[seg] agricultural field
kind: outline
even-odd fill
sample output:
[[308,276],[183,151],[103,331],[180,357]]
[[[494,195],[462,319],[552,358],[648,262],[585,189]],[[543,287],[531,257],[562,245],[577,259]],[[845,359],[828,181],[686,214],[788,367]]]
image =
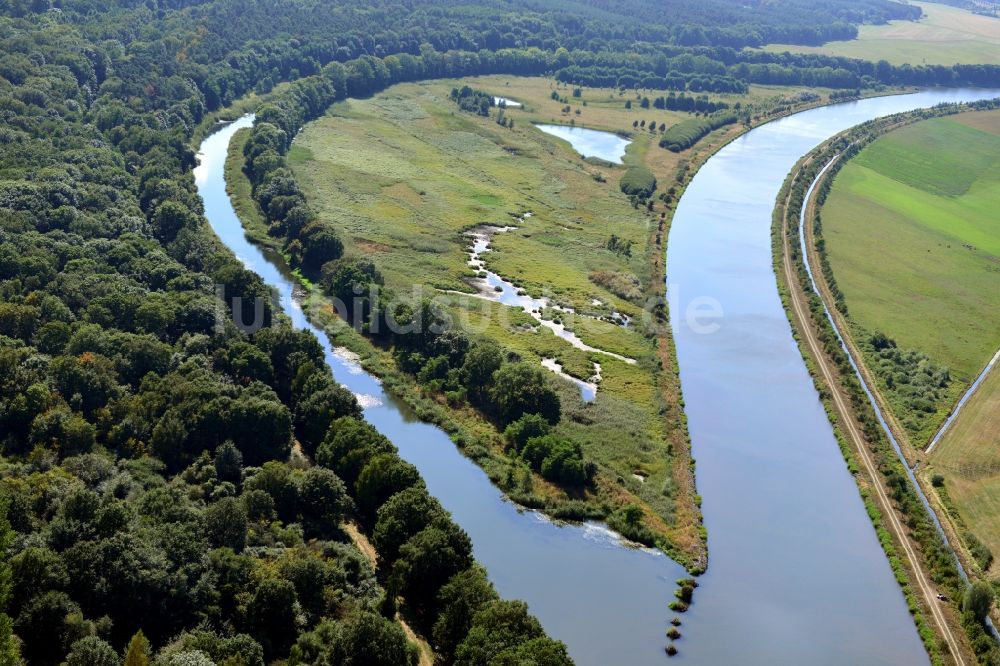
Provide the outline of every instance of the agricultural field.
[[1000,373],[993,370],[964,407],[960,416],[934,449],[924,474],[930,478],[940,475],[952,506],[957,512],[966,529],[993,554],[1000,554]]
[[864,59],[874,61],[885,60],[895,65],[910,64],[914,65],[929,64],[943,65],[962,64],[1000,64],[1000,19],[976,14],[959,8],[927,2],[912,2],[923,9],[924,17],[919,22],[893,21],[883,25],[861,25],[857,39],[846,41],[834,41],[818,47],[771,44],[764,49],[771,52],[815,53]]
[[[1000,345],[1000,230],[994,213],[1000,200],[1000,113],[982,112],[925,121],[891,132],[864,150],[840,171],[822,211],[823,234],[828,259],[858,341],[916,447],[924,447],[955,402]],[[894,341],[894,345],[872,337],[879,333]]]

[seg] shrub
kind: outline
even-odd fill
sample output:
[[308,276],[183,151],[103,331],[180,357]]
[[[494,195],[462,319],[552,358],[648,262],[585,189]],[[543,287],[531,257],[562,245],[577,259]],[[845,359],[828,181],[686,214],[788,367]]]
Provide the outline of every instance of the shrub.
[[543,417],[537,414],[527,414],[512,423],[505,429],[504,434],[507,443],[520,453],[530,439],[547,435],[550,430],[550,425]]
[[647,199],[651,197],[656,188],[656,179],[652,172],[647,168],[643,166],[634,166],[628,168],[623,175],[620,181],[620,188],[623,193],[630,196],[635,195],[642,199]]
[[990,568],[993,560],[993,555],[990,549],[973,534],[970,532],[965,534],[965,539],[969,549],[970,553],[981,569],[984,572]]
[[664,134],[659,143],[660,147],[666,148],[673,152],[679,152],[691,147],[710,132],[718,128],[737,121],[737,116],[734,112],[726,111],[718,111],[702,118],[694,118],[685,120],[670,127]]
[[994,596],[993,591],[989,584],[982,581],[975,581],[966,591],[963,601],[963,610],[972,614],[978,622],[982,622],[987,615],[992,605]]

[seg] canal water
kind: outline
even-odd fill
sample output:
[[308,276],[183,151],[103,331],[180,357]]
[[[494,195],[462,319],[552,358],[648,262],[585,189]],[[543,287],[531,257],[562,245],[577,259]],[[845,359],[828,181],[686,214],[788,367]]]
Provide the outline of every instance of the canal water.
[[875,98],[806,111],[754,129],[720,150],[698,171],[678,204],[668,241],[667,282],[682,385],[708,538],[710,562],[685,623],[684,652],[696,663],[920,664],[928,662],[902,595],[879,544],[794,339],[777,291],[771,253],[771,216],[778,190],[798,159],[828,137],[871,118],[942,103],[995,97],[996,90],[931,90],[913,94]]

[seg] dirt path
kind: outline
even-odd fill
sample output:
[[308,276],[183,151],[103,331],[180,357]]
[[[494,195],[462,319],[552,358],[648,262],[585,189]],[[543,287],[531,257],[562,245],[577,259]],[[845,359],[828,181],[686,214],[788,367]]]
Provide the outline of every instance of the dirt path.
[[[834,320],[844,342],[853,358],[858,361],[857,365],[869,389],[875,397],[883,416],[893,433],[911,470],[920,461],[919,452],[913,445],[906,431],[901,425],[866,364],[862,362],[863,356],[854,339],[845,317],[833,304],[835,300],[822,273],[822,260],[815,247],[813,225],[808,223],[802,225],[806,249],[821,298]],[[804,203],[808,208],[807,219],[811,221],[814,207],[813,200]]]
[[[824,352],[812,323],[809,309],[794,266],[792,262],[788,238],[788,209],[789,197],[785,203],[785,213],[782,221],[783,271],[795,317],[798,321],[797,329],[808,346],[812,356],[829,389],[842,424],[874,490],[887,527],[900,547],[912,575],[912,579],[924,601],[924,607],[928,610],[937,634],[943,638],[956,664],[967,666],[964,646],[955,636],[923,565],[896,510],[892,504],[879,471],[860,428],[855,419],[849,402],[839,384],[833,365]],[[813,202],[807,201],[805,205],[810,209]]]
[[[420,656],[419,666],[434,666],[434,654],[428,642],[417,634],[407,622],[397,613],[396,618],[408,639],[418,647]],[[374,568],[377,561],[377,553],[374,547],[363,533],[352,523],[344,523],[342,527],[354,544],[370,562]]]

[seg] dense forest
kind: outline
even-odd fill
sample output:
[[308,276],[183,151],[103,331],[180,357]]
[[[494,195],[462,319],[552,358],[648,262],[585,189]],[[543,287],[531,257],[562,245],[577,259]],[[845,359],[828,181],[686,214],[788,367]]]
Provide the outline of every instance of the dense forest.
[[[217,0],[77,0],[7,0],[0,8],[0,502],[7,520],[0,521],[0,664],[61,664],[178,664],[407,664],[417,658],[395,618],[397,601],[446,664],[568,664],[565,647],[548,638],[521,602],[500,600],[473,558],[468,537],[429,494],[417,472],[364,420],[353,396],[333,381],[316,341],[268,307],[265,328],[251,335],[238,331],[218,297],[267,298],[267,289],[210,234],[191,174],[194,134],[211,113],[251,92],[270,93],[279,82],[296,81],[260,108],[254,135],[254,192],[296,262],[335,290],[360,280],[378,280],[375,267],[337,262],[341,242],[302,202],[281,161],[295,132],[339,97],[366,95],[399,81],[495,72],[543,74],[582,84],[694,91],[743,90],[751,81],[850,87],[900,83],[996,83],[998,69],[987,67],[902,67],[815,56],[776,55],[738,50],[772,41],[808,44],[852,37],[859,23],[914,17],[920,9],[884,0],[785,1],[747,5],[718,0],[680,2],[669,11],[645,1],[527,0],[488,6],[455,2],[344,2]],[[446,332],[433,338],[391,339],[401,362],[484,409],[540,473],[567,483],[586,484],[590,471],[577,449],[546,434],[560,408],[536,374],[515,360]],[[351,543],[344,522],[355,523],[379,551],[376,567]]]

